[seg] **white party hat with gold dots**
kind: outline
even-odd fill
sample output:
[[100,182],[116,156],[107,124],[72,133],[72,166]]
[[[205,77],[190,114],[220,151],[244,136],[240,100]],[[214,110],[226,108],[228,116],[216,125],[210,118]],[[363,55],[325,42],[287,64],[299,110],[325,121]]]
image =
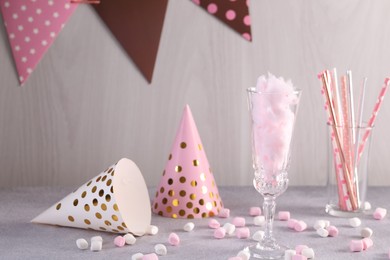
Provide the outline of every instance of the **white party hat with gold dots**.
[[199,218],[217,215],[223,206],[214,178],[212,173],[196,126],[189,106],[186,105],[176,137],[158,188],[156,194],[152,207],[153,212],[162,216],[176,218]]
[[32,220],[33,223],[48,224],[96,230],[118,233],[132,233],[139,236],[144,234],[151,221],[150,199],[144,179],[139,169],[134,162],[125,158],[120,161],[86,183],[79,188]]

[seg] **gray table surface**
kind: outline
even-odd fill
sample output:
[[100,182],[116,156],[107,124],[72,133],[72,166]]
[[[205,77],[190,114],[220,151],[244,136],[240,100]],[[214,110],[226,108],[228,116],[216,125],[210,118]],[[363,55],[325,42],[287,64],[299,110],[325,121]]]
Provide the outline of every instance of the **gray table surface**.
[[[29,223],[31,219],[71,192],[72,188],[41,188],[26,188],[4,189],[0,190],[0,259],[119,259],[131,259],[131,255],[138,252],[149,253],[154,252],[154,245],[158,243],[167,244],[168,254],[159,259],[226,259],[236,255],[238,251],[255,242],[250,239],[239,239],[233,236],[218,240],[213,237],[213,231],[207,225],[209,219],[194,219],[195,227],[194,231],[189,233],[183,231],[182,227],[189,220],[181,219],[171,219],[153,215],[152,224],[159,226],[159,233],[154,236],[145,236],[138,238],[135,245],[118,248],[114,246],[113,241],[115,234],[79,229]],[[359,239],[360,229],[349,227],[347,219],[332,217],[324,213],[324,206],[326,202],[325,189],[321,187],[290,187],[285,193],[277,199],[277,210],[286,210],[291,212],[293,218],[304,220],[310,226],[306,231],[299,233],[288,229],[285,222],[276,220],[274,224],[274,234],[279,241],[292,247],[299,244],[305,244],[315,249],[316,259],[388,259],[388,252],[390,248],[390,223],[388,215],[383,221],[374,220],[371,214],[361,215],[362,225],[372,228],[374,232],[373,238],[374,246],[366,251],[355,253],[349,252],[349,241],[353,239]],[[220,194],[226,207],[232,211],[229,219],[216,218],[222,224],[231,221],[234,216],[242,216],[246,218],[247,225],[253,233],[260,228],[253,225],[253,218],[249,216],[248,211],[251,206],[259,206],[262,202],[261,196],[251,187],[220,187]],[[374,208],[379,206],[390,209],[390,188],[384,187],[369,187],[368,199]],[[320,238],[311,227],[316,219],[329,219],[331,223],[339,228],[340,233],[338,237]],[[99,252],[83,251],[77,248],[75,242],[77,238],[84,238],[88,240],[94,235],[101,235],[104,239],[103,250]],[[182,238],[179,247],[168,246],[167,239],[170,232],[175,232]],[[155,191],[154,187],[150,189],[151,198]]]

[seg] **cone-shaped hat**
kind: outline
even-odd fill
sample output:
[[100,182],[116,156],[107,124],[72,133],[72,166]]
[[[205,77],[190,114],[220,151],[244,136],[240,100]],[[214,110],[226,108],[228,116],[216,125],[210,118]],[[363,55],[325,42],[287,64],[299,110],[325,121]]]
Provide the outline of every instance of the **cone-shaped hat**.
[[152,207],[154,212],[162,216],[176,218],[196,218],[207,217],[217,215],[223,206],[222,200],[219,195],[218,189],[213,176],[196,126],[190,108],[186,105],[176,137],[158,188],[156,194]]
[[81,228],[120,233],[126,233],[130,232],[136,235],[143,235],[150,224],[151,219],[150,200],[144,179],[139,169],[134,162],[125,158],[120,161],[86,183],[79,188],[32,220],[33,223],[39,223]]

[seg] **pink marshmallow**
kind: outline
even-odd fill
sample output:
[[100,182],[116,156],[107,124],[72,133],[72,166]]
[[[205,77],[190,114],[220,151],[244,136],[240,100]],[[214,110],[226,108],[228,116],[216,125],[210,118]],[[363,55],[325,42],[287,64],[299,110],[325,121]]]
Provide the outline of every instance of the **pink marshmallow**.
[[171,232],[168,238],[169,245],[170,244],[174,246],[176,246],[180,244],[180,240],[179,236],[175,233]]
[[293,219],[289,219],[287,222],[287,224],[288,228],[293,229],[294,229],[296,224],[298,221],[299,220]]
[[261,215],[262,212],[260,207],[251,207],[249,210],[249,215],[252,216],[257,216]]
[[224,209],[221,209],[218,215],[220,218],[226,218],[230,217],[230,209],[226,208],[222,208]]
[[296,254],[300,254],[299,255],[301,254],[303,249],[310,248],[306,245],[297,245],[295,248]]
[[250,237],[250,232],[249,228],[245,227],[241,228],[236,229],[236,234],[237,238],[241,239],[245,239],[249,237]]
[[387,214],[387,210],[383,208],[377,207],[379,208],[376,208],[373,214],[373,217],[378,220],[382,220],[386,215]]
[[151,253],[149,254],[143,255],[141,259],[144,260],[157,260],[159,259],[157,255],[155,253]]
[[245,218],[241,217],[235,217],[232,222],[232,224],[236,226],[237,227],[244,227],[245,225]]
[[292,260],[307,260],[307,257],[299,254],[295,254],[297,255],[293,255],[291,259]]
[[301,232],[305,230],[307,228],[307,224],[303,221],[299,221],[295,224],[294,228],[296,231]]
[[123,247],[125,244],[125,238],[121,236],[117,236],[116,238],[115,236],[114,243],[117,247]]
[[365,250],[373,246],[373,242],[371,238],[364,238],[363,240],[362,238],[363,246],[363,250]]
[[337,236],[339,232],[337,228],[338,227],[332,226],[330,226],[326,228],[329,233],[329,236],[334,237],[336,237]]
[[224,228],[220,227],[221,228],[217,228],[214,232],[214,237],[218,239],[220,239],[224,238],[226,234],[226,230]]
[[354,252],[358,252],[362,251],[364,247],[363,242],[362,240],[351,240],[350,243],[350,251]]
[[288,211],[279,211],[278,214],[278,219],[282,221],[288,221],[290,218],[290,212]]
[[220,223],[215,219],[210,219],[208,223],[208,226],[213,229],[216,229],[220,227]]

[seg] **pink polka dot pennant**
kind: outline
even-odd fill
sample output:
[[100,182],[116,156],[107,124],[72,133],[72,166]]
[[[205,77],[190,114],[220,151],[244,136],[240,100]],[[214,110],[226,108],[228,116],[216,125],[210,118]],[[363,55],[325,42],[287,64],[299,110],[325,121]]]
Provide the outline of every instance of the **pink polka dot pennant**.
[[230,27],[240,34],[244,38],[249,41],[253,40],[252,39],[251,30],[251,25],[249,11],[249,0],[190,0],[197,5],[198,5]]
[[77,4],[73,4],[68,0],[0,0],[0,6],[9,41],[19,78],[20,85],[23,85],[54,41],[56,37],[65,25],[68,19],[77,7]]

